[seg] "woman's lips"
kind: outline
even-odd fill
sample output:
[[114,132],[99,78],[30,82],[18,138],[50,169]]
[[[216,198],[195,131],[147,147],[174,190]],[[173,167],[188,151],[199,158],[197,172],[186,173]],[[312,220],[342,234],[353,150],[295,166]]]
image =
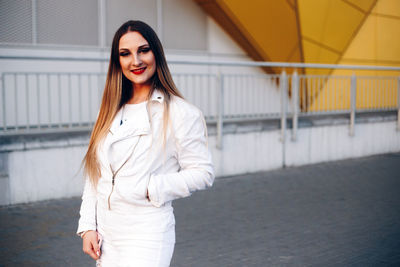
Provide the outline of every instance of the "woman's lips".
[[134,69],[136,70],[131,70],[132,73],[137,75],[141,74],[145,71],[146,67],[142,67],[144,68]]

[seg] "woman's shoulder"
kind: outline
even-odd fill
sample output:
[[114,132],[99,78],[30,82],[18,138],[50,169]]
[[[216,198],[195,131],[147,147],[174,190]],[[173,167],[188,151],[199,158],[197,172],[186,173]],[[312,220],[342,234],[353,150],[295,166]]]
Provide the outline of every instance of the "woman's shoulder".
[[170,107],[170,112],[175,116],[183,117],[184,118],[197,117],[202,116],[202,113],[200,109],[186,100],[178,96],[171,96]]

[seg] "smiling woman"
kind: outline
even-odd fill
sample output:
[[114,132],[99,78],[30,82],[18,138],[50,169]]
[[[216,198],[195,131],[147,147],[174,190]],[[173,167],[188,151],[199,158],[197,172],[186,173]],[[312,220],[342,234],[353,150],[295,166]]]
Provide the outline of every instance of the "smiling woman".
[[213,166],[208,148],[206,124],[200,110],[184,100],[175,86],[168,68],[160,41],[153,30],[142,21],[128,21],[121,26],[114,35],[108,72],[99,114],[92,133],[87,152],[83,161],[86,181],[82,198],[79,223],[77,233],[83,238],[83,251],[97,261],[97,266],[169,266],[173,253],[175,241],[175,220],[171,203],[175,199],[189,196],[194,191],[210,187],[214,180]]
[[[147,96],[149,86],[151,86],[151,78],[154,74],[156,69],[156,64],[154,55],[150,48],[150,46],[140,33],[136,32],[129,32],[121,37],[119,47],[119,52],[121,68],[124,76],[130,80],[133,84],[136,95],[135,99],[131,98],[129,103],[135,103],[142,102]],[[142,97],[138,97],[139,94]]]

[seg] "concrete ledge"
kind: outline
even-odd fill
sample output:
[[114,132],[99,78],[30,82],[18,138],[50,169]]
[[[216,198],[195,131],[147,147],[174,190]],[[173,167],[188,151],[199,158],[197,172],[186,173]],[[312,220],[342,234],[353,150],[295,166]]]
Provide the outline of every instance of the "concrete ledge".
[[1,137],[0,152],[22,151],[29,150],[66,147],[87,145],[89,141],[90,135],[90,131],[83,131],[81,132],[66,132],[54,133],[32,134],[26,134],[7,136]]

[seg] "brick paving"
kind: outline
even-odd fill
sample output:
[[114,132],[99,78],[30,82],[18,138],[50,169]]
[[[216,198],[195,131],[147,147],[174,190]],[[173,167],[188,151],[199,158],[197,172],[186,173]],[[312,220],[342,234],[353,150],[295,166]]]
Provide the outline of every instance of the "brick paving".
[[[175,201],[177,242],[171,266],[181,267],[266,266],[400,266],[400,154],[390,154],[364,158],[282,169],[273,171],[218,179],[210,190],[195,193],[192,197]],[[81,252],[81,239],[75,235],[80,199],[73,198],[0,208],[0,266],[94,266],[94,262]]]

